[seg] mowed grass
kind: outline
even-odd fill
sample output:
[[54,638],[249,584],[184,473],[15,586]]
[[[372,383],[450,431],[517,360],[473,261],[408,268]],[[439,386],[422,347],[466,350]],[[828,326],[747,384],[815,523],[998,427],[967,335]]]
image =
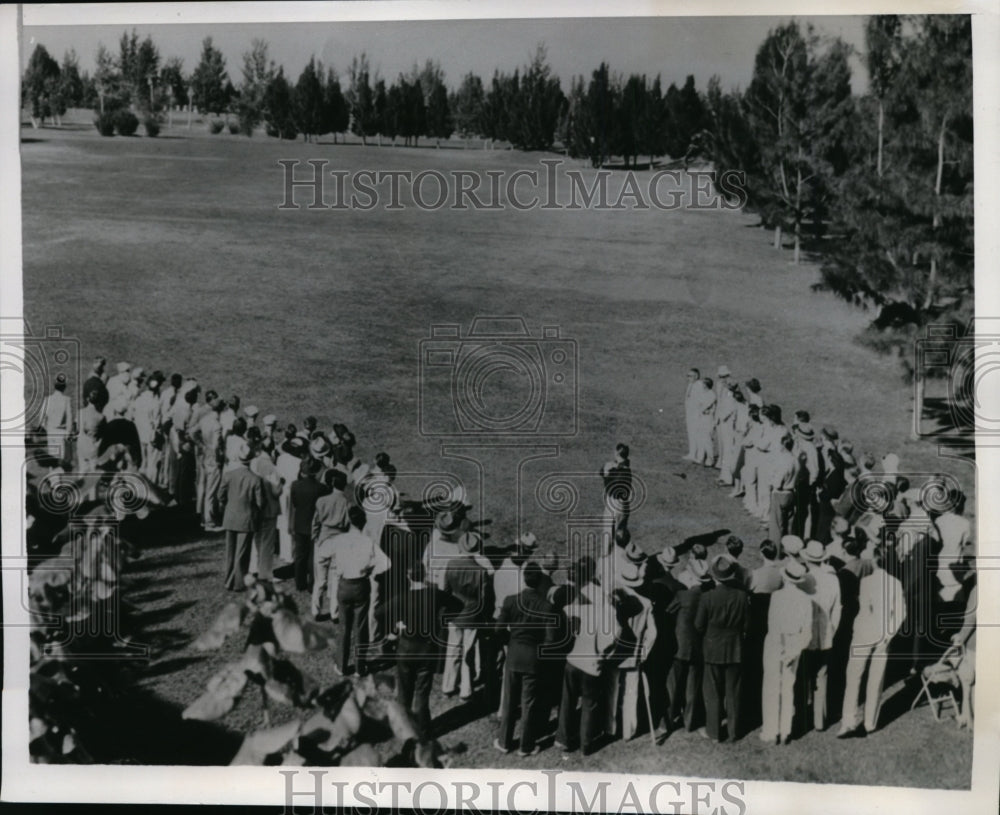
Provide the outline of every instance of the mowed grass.
[[[741,380],[755,375],[790,420],[795,409],[808,409],[817,426],[832,424],[861,451],[896,452],[908,473],[950,472],[973,494],[974,471],[967,461],[940,457],[934,444],[910,440],[913,400],[897,360],[876,356],[853,341],[869,316],[809,287],[819,279],[815,265],[794,266],[748,214],[724,210],[628,211],[420,211],[403,191],[404,210],[278,210],[284,194],[281,159],[326,159],[337,170],[538,170],[546,155],[499,151],[292,143],[169,128],[160,138],[100,138],[96,132],[41,130],[22,146],[25,315],[32,327],[60,324],[85,353],[196,376],[202,384],[296,423],[313,413],[325,428],[338,420],[352,427],[365,460],[385,449],[400,470],[399,487],[417,499],[427,482],[450,475],[463,481],[494,543],[503,544],[529,529],[549,548],[565,551],[568,515],[539,505],[536,491],[543,476],[566,472],[580,494],[572,516],[601,514],[599,469],[619,440],[628,443],[647,498],[632,516],[633,537],[648,553],[710,530],[729,529],[748,543],[744,559],[753,565],[762,531],[715,483],[715,472],[685,464],[684,374],[692,364],[711,374],[725,362]],[[537,338],[542,326],[555,326],[578,347],[577,433],[571,437],[519,438],[520,448],[444,448],[443,439],[419,434],[420,344],[436,323],[470,324],[477,315],[521,315]],[[753,734],[735,746],[715,746],[696,736],[675,735],[658,749],[644,737],[571,762],[575,770],[966,788],[971,767],[972,739],[921,710],[895,719],[866,741],[836,742],[832,733],[811,734],[786,750],[767,750]],[[177,547],[201,568],[173,575],[170,548],[156,554],[172,629],[197,636],[221,605],[221,543],[214,540]],[[197,659],[172,637],[159,659],[177,659],[175,671],[156,671],[146,684],[170,701],[184,707],[230,653]],[[493,725],[480,719],[463,723],[443,739],[468,744],[461,766],[566,767],[552,748],[524,762],[492,752]],[[425,381],[426,403],[438,412],[451,398],[446,380]],[[501,374],[489,396],[515,404],[519,379]],[[241,730],[258,723],[249,700],[224,722]],[[322,681],[332,678],[327,654],[306,660]],[[455,707],[435,691],[431,709],[436,713]],[[594,171],[569,161],[589,179]]]

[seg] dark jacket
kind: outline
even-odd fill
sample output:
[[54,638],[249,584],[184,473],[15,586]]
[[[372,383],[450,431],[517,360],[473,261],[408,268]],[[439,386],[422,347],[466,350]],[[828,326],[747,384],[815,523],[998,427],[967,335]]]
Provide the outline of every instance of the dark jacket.
[[525,588],[519,594],[506,597],[498,619],[498,625],[509,627],[507,666],[514,672],[535,673],[546,668],[546,657],[540,654],[543,645],[553,645],[558,639],[558,615],[554,606],[534,589]]
[[313,520],[317,502],[319,498],[330,493],[330,489],[314,478],[298,478],[291,484],[289,502],[291,519],[290,526],[292,533],[297,534],[311,535]]
[[[441,645],[445,640],[443,617],[444,612],[458,608],[455,600],[432,585],[425,585],[418,589],[410,588],[391,600],[384,608],[384,630],[388,633],[394,633],[398,637],[396,653],[398,659],[434,659],[440,653]],[[399,628],[397,623],[403,623],[406,628]]]
[[675,624],[676,646],[675,658],[687,661],[699,661],[701,654],[701,644],[700,639],[694,627],[694,621],[704,589],[700,586],[692,588],[687,588],[677,593],[669,608],[675,616]]
[[472,556],[462,556],[449,560],[446,567],[444,589],[461,603],[461,609],[457,614],[449,615],[447,621],[461,628],[481,628],[492,619],[495,602],[492,576]]
[[241,465],[223,473],[218,495],[220,504],[224,506],[223,528],[228,531],[247,532],[256,530],[264,500],[262,480],[245,465]]
[[701,597],[695,618],[694,628],[702,637],[702,653],[704,662],[708,664],[736,664],[742,662],[742,642],[749,623],[749,602],[747,592],[739,587],[721,583]]

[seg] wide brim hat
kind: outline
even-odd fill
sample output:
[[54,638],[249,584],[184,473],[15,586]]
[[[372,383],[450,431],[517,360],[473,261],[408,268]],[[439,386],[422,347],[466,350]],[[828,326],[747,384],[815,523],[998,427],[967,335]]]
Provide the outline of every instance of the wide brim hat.
[[797,555],[804,550],[805,544],[799,536],[793,535],[784,535],[780,540],[781,548],[783,552],[789,555]]
[[310,442],[309,447],[309,451],[315,458],[322,458],[329,455],[331,448],[329,443],[324,437],[317,437]]
[[719,582],[730,582],[736,579],[738,575],[736,565],[736,561],[727,555],[718,555],[713,560],[710,567],[710,573],[713,579]]
[[667,544],[661,552],[656,555],[657,560],[665,567],[671,567],[677,564],[679,560],[676,550],[673,546]]
[[129,371],[131,368],[131,364],[127,362],[123,361],[116,364],[116,369],[119,374],[122,374]]
[[811,424],[805,422],[796,424],[794,428],[796,434],[805,439],[812,440],[815,436],[815,431]]
[[806,545],[801,554],[802,559],[811,564],[819,564],[824,562],[828,559],[828,555],[824,546],[820,541],[814,540],[810,540]]
[[244,415],[249,418],[255,417],[259,414],[259,410],[256,406],[250,405],[252,406],[247,406],[244,410]]
[[263,426],[271,426],[276,425],[277,421],[277,417],[272,414],[268,414],[263,419]]
[[807,573],[806,569],[798,560],[789,559],[782,570],[782,575],[784,579],[794,583],[799,583],[805,580]]
[[621,551],[623,560],[630,563],[639,564],[645,561],[647,556],[634,542],[629,542]]
[[463,514],[444,509],[435,516],[434,526],[442,533],[447,534],[456,533],[468,528],[468,520]]
[[527,532],[518,538],[515,543],[518,548],[523,550],[532,551],[536,549],[538,545],[537,537],[532,532]]
[[640,585],[644,582],[644,574],[643,561],[638,562],[619,559],[616,568],[615,580],[619,583],[627,587],[636,587]]
[[253,452],[249,444],[242,442],[237,451],[237,456],[240,462],[245,463],[249,462],[253,457]]
[[727,365],[722,365],[718,367],[717,373],[717,377],[726,377],[731,376],[731,372]]

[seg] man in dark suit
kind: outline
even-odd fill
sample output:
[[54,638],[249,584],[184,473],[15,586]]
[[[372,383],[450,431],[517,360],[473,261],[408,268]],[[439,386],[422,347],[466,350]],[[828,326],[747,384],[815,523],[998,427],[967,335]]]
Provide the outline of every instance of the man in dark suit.
[[240,591],[244,589],[244,578],[249,568],[252,541],[264,500],[262,480],[248,468],[252,453],[250,446],[244,441],[238,451],[238,465],[223,474],[219,490],[219,504],[224,507],[223,523],[226,539],[226,588],[231,591]]
[[558,616],[554,606],[538,591],[542,583],[542,572],[538,563],[528,562],[523,571],[524,589],[518,594],[507,597],[502,606],[497,625],[509,628],[509,639],[504,681],[508,690],[504,697],[498,738],[493,742],[496,748],[505,754],[512,749],[516,713],[519,699],[522,720],[519,756],[524,757],[536,754],[539,750],[535,739],[540,728],[539,711],[549,709],[541,703],[544,692],[541,679],[543,672],[552,664],[543,652],[543,647],[556,643]]
[[712,579],[707,573],[707,561],[698,559],[691,559],[688,564],[690,587],[678,592],[669,608],[669,613],[674,615],[676,648],[668,679],[670,710],[668,726],[674,728],[681,720],[686,730],[692,731],[700,714],[699,707],[702,676],[701,642],[694,628],[694,621],[702,595],[711,587]]
[[312,525],[317,502],[323,496],[328,495],[331,489],[317,481],[314,460],[306,458],[300,465],[298,477],[291,485],[289,496],[290,523],[293,537],[293,558],[295,582],[297,591],[311,591],[313,576],[312,572],[313,558]]
[[420,736],[425,739],[430,738],[431,719],[429,701],[433,678],[445,637],[442,613],[453,608],[454,600],[437,588],[436,584],[427,582],[425,568],[420,560],[414,560],[407,567],[409,585],[408,590],[391,598],[382,611],[382,629],[397,637],[396,662],[398,685],[397,700],[412,714]]
[[747,592],[740,584],[735,562],[727,555],[719,555],[712,562],[710,573],[717,586],[701,596],[694,623],[695,630],[701,635],[704,665],[703,690],[706,713],[706,734],[713,740],[722,741],[721,726],[722,703],[724,702],[728,726],[728,741],[733,742],[739,737],[742,645],[749,621],[749,605]]

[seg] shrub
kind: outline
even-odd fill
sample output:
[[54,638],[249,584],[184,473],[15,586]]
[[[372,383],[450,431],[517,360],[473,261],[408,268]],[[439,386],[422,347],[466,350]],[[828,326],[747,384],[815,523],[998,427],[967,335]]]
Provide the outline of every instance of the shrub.
[[225,123],[221,120],[212,120],[210,123],[210,132],[213,134],[217,134],[222,132],[225,127]]
[[115,112],[107,111],[98,114],[94,121],[95,127],[102,136],[110,137],[114,135],[115,129]]
[[161,129],[161,125],[158,119],[153,116],[148,116],[143,120],[143,124],[147,137],[156,137],[159,133]]
[[124,136],[132,136],[137,132],[139,125],[139,120],[131,111],[123,109],[116,112],[114,119],[114,127],[118,134]]
[[235,122],[230,122],[228,125],[228,129],[230,134],[235,135],[240,132],[240,125]]

